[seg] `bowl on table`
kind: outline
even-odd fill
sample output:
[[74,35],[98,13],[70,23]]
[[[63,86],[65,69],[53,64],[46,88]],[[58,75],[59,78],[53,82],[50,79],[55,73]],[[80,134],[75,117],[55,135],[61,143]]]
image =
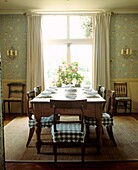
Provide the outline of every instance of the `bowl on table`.
[[97,91],[91,90],[93,91],[87,91],[86,94],[92,96],[96,96],[98,93],[98,91]]
[[58,90],[56,88],[52,88],[50,87],[45,90],[52,93],[54,93]]
[[72,88],[66,88],[65,91],[66,94],[76,94],[77,90],[78,89]]
[[51,92],[49,91],[45,91],[41,92],[41,95],[44,96],[50,96],[51,94]]
[[66,94],[65,96],[67,97],[65,98],[74,99],[78,96],[75,94]]

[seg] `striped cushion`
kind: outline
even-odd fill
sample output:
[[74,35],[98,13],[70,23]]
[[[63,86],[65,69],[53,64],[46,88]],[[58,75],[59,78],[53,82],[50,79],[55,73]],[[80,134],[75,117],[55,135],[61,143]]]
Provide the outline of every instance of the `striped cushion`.
[[[40,123],[41,121],[41,127],[50,126],[52,125],[54,120],[54,116],[53,115],[46,117],[41,117]],[[35,118],[31,118],[33,119],[29,120],[29,128],[32,128],[37,125],[35,124],[37,123]]]
[[[103,113],[102,116],[102,125],[106,126],[109,125],[113,126],[113,117],[112,119],[108,113]],[[95,126],[96,124],[96,118],[94,117],[85,117],[85,122],[87,125],[91,125]]]
[[63,123],[55,125],[57,126],[57,132],[54,132],[54,125],[52,125],[52,130],[51,130],[53,141],[53,142],[57,143],[55,142],[79,142],[84,143],[86,131],[86,127],[84,124],[84,132],[81,132],[81,125],[77,123],[71,124],[72,123],[68,124],[66,124]]

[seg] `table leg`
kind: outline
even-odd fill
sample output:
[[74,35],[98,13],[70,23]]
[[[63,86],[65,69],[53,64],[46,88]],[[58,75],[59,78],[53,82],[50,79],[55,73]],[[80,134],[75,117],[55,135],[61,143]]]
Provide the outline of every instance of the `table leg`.
[[41,127],[40,123],[37,123],[36,128],[36,133],[37,139],[36,146],[38,155],[40,153],[40,149],[42,144],[41,137]]
[[101,125],[97,125],[96,129],[97,141],[97,153],[99,154],[101,150],[102,144],[102,126]]
[[103,112],[102,108],[102,104],[97,104],[96,107],[96,116],[97,114],[96,119],[96,128],[97,142],[97,152],[99,155],[102,145],[102,110]]

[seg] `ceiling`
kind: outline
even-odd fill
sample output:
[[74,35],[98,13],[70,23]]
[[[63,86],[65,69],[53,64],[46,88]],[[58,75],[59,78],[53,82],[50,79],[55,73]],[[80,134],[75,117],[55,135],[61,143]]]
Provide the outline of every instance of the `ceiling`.
[[0,0],[0,12],[7,13],[7,12],[11,13],[32,11],[83,11],[94,11],[99,10],[97,11],[104,10],[109,10],[115,12],[115,11],[126,12],[124,11],[133,12],[138,12],[138,0]]

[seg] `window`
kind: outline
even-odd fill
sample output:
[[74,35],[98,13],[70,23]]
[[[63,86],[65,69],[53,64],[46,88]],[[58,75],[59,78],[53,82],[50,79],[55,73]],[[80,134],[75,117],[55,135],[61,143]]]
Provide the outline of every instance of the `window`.
[[93,18],[92,16],[66,15],[54,15],[56,16],[46,15],[48,16],[43,16],[42,21],[42,29],[43,41],[44,63],[44,64],[45,85],[48,86],[56,85],[56,73],[59,65],[61,65],[63,61],[64,62],[70,63],[74,62],[78,62],[79,68],[79,70],[84,77],[83,83],[90,83],[91,85],[92,75],[92,62],[93,40]]

